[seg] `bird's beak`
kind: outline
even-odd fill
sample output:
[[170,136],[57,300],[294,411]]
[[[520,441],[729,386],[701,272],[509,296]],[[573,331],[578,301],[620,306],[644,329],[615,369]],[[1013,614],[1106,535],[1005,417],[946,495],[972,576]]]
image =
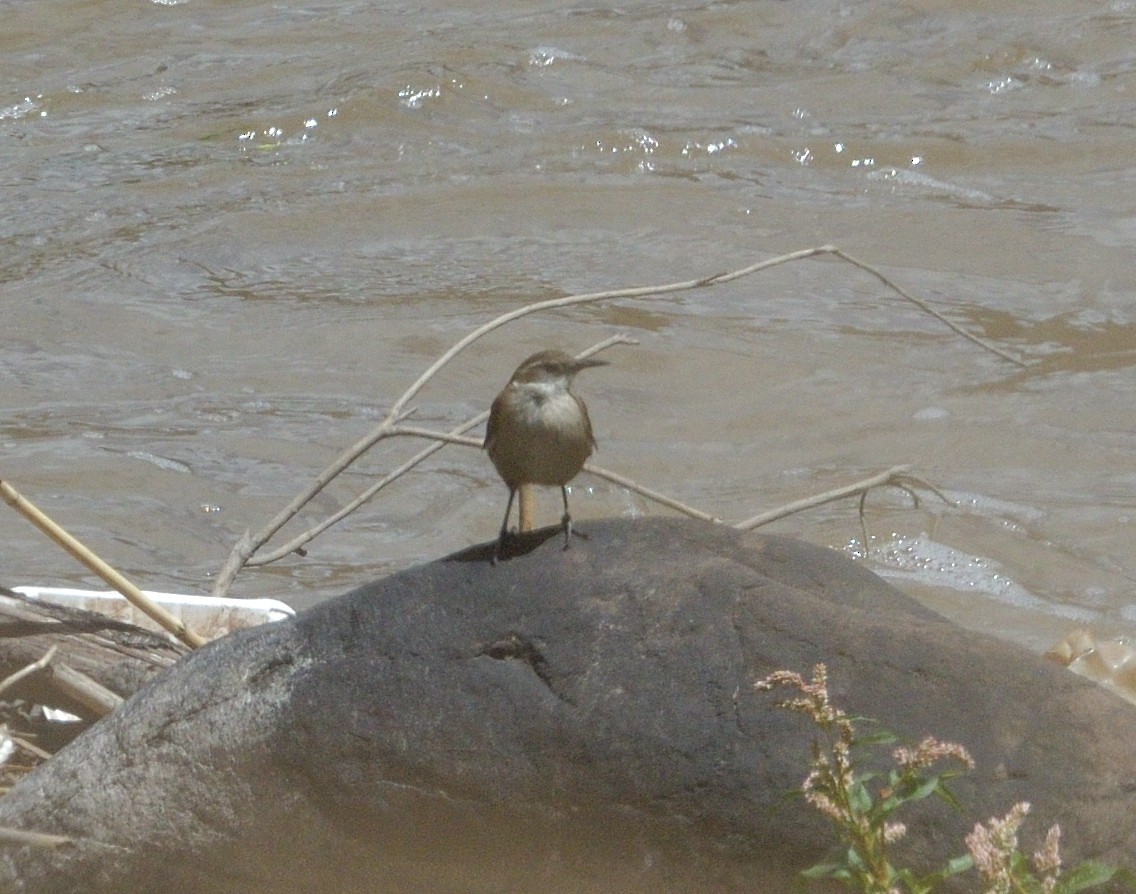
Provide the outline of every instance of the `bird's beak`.
[[574,360],[573,366],[576,372],[587,368],[608,365],[608,361],[596,359],[591,357],[587,358]]

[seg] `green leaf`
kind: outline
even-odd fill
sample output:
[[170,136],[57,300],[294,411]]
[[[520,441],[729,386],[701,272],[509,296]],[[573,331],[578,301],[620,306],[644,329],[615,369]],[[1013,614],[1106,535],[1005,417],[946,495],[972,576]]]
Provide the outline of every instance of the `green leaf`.
[[905,868],[893,869],[893,882],[900,882],[908,891],[915,892],[920,882],[910,869]]
[[850,847],[847,852],[845,859],[846,865],[852,869],[862,873],[867,872],[867,866],[863,860],[858,850],[854,847]]
[[812,880],[830,878],[834,878],[837,872],[842,872],[847,875],[847,870],[843,864],[833,862],[817,864],[804,870],[799,873],[801,877]]
[[1040,885],[1034,877],[1026,857],[1020,850],[1014,849],[1007,854],[1009,870],[1012,877],[1019,882],[1029,881],[1034,883],[1026,889],[1033,890],[1039,889]]
[[858,782],[852,786],[848,794],[849,803],[854,813],[859,815],[868,813],[872,808],[873,800],[865,785]]
[[918,878],[909,870],[905,869],[901,871],[901,875],[910,894],[927,894],[937,888],[947,879],[953,876],[967,871],[973,868],[973,859],[969,854],[950,859],[944,868],[938,871]]
[[943,879],[970,870],[974,865],[973,857],[969,854],[960,856],[956,857],[950,860],[944,870],[938,873]]
[[857,745],[878,746],[892,745],[897,741],[897,737],[893,734],[887,731],[879,731],[879,732],[857,737]]
[[900,796],[905,801],[917,801],[922,800],[941,789],[941,783],[938,776],[934,776],[925,780]]
[[961,812],[963,808],[955,796],[945,784],[941,777],[939,783],[934,793],[948,804],[955,810]]
[[1078,865],[1059,879],[1057,889],[1062,894],[1071,894],[1102,885],[1110,881],[1117,873],[1116,868],[1094,861],[1087,861]]
[[873,814],[873,822],[878,822],[885,819],[903,803],[903,799],[895,795],[891,795],[876,804]]

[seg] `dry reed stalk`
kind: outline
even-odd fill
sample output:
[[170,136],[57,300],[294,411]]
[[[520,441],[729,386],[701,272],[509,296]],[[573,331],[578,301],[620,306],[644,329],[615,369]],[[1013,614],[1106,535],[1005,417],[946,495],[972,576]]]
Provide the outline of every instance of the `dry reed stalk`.
[[136,586],[77,539],[70,534],[5,481],[0,480],[0,493],[5,501],[45,534],[92,571],[163,628],[192,648],[198,648],[207,641],[186,627],[182,622],[147,596]]
[[75,841],[68,837],[6,827],[0,827],[0,843],[22,846],[32,846],[41,848],[54,849],[74,845]]
[[56,662],[48,670],[51,684],[57,691],[81,704],[98,717],[106,716],[122,704],[123,698],[88,676],[64,663]]

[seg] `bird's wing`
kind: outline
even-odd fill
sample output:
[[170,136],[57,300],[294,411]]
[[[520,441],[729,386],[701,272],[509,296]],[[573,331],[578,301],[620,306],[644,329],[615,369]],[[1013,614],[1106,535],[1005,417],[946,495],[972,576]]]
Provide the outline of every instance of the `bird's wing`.
[[586,435],[589,443],[592,449],[598,449],[598,445],[593,434],[592,426],[586,405],[582,400],[573,394],[573,396],[582,414]]
[[487,424],[486,432],[482,447],[488,450],[495,439],[498,432],[501,407],[503,402],[502,395],[498,395],[493,402]]

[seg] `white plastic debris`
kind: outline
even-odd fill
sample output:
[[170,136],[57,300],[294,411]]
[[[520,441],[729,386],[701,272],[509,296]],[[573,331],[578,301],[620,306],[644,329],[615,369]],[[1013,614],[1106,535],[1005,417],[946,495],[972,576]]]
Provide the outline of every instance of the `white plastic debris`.
[[[296,613],[290,606],[276,599],[241,599],[143,591],[149,597],[179,619],[190,629],[207,639],[214,639],[236,630],[291,617]],[[95,612],[148,629],[161,631],[160,627],[119,593],[112,591],[101,591],[35,586],[20,586],[13,589],[27,597],[47,603]]]

